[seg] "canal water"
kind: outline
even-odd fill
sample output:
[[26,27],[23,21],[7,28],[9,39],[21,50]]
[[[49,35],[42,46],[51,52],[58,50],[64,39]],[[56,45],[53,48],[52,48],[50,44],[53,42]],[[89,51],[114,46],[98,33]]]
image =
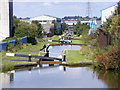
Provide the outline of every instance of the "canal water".
[[[0,80],[2,80],[1,85],[1,87],[8,88],[118,88],[119,86],[120,80],[119,76],[119,72],[117,71],[115,72],[111,71],[107,72],[109,71],[96,71],[89,67],[66,67],[59,65],[49,66],[45,65],[42,66],[32,67],[20,70],[8,71],[10,72],[4,73],[0,73]],[[80,48],[80,46],[73,46],[69,45],[67,46],[54,46],[49,48],[50,52],[57,53],[61,54],[60,53],[65,49],[70,50],[79,50]],[[54,56],[55,55],[51,53],[50,56]],[[59,55],[55,56],[58,57],[59,57]]]
[[[65,50],[80,50],[81,46],[80,48],[80,45],[61,45],[59,46],[51,46],[49,47],[50,57],[55,57],[59,58],[61,54],[62,56],[62,52]],[[67,53],[67,52],[66,51],[66,53]]]

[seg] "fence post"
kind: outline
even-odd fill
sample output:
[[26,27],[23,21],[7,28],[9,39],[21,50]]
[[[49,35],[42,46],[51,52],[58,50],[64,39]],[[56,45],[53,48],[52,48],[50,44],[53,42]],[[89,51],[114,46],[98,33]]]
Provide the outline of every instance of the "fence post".
[[31,54],[29,54],[28,61],[31,62]]

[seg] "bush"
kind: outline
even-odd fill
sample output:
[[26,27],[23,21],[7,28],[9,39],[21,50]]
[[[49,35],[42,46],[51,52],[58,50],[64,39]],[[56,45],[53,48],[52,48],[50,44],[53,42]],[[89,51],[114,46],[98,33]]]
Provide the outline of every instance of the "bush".
[[28,41],[26,42],[33,44],[31,45],[36,45],[37,44],[37,40],[36,39],[32,37],[28,37]]
[[11,52],[13,52],[13,45],[11,43],[7,43],[7,50]]
[[103,69],[119,69],[120,67],[120,46],[116,46],[108,52],[103,54],[99,55],[96,57],[98,66]]
[[90,60],[95,60],[96,53],[96,49],[93,47],[86,46],[82,46],[82,48],[80,50],[81,54],[86,55],[87,55]]
[[21,44],[21,40],[17,38],[15,39],[16,41],[15,40],[16,45],[20,45]]

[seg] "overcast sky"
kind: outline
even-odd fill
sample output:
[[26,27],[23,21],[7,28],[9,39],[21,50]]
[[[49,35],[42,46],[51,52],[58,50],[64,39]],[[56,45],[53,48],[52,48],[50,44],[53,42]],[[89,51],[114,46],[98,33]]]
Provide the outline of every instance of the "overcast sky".
[[[71,16],[86,16],[87,14],[87,2],[14,2],[14,7],[13,12],[14,10],[14,15],[18,17],[33,17],[43,15],[45,14],[54,16],[58,17]],[[100,17],[100,10],[101,10],[116,4],[118,2],[90,2],[90,7],[91,7],[90,9],[91,13],[90,11],[90,16],[96,16]]]

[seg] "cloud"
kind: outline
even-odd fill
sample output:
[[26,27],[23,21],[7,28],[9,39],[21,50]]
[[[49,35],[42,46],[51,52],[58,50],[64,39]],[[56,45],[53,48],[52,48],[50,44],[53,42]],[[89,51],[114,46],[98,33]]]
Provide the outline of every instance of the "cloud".
[[58,4],[62,1],[58,0],[54,0],[55,5],[56,4]]
[[45,2],[44,1],[43,6],[49,7],[52,6],[52,3],[50,2]]

